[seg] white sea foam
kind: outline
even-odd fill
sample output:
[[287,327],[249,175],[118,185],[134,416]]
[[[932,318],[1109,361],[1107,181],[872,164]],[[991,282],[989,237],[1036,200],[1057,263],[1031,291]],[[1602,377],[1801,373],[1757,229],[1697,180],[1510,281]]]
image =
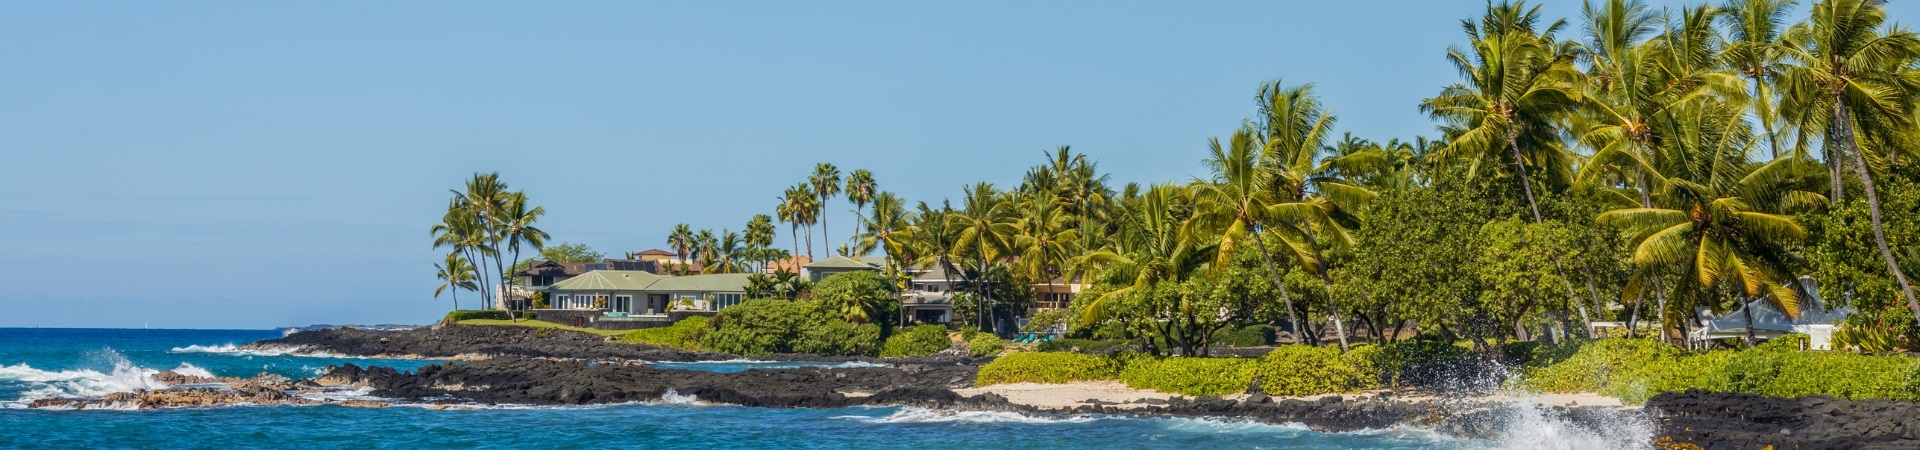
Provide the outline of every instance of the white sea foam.
[[924,423],[1019,423],[1028,424],[1087,423],[1097,420],[1097,417],[1080,415],[1060,417],[1034,416],[1011,412],[981,411],[958,411],[905,407],[888,416],[880,417],[849,415],[834,417],[838,419],[847,419],[861,422],[879,424]]
[[1550,409],[1530,400],[1519,399],[1501,409],[1500,433],[1494,440],[1495,448],[1519,450],[1576,450],[1634,448],[1645,447],[1654,437],[1655,427],[1650,418],[1639,411],[1623,410],[1603,416],[1598,424],[1575,423],[1563,413]]
[[1166,419],[1168,429],[1179,431],[1208,432],[1223,433],[1250,432],[1291,432],[1310,431],[1308,427],[1303,424],[1295,423],[1269,424],[1246,418],[1175,417]]
[[697,396],[681,394],[675,390],[670,388],[661,395],[660,403],[670,404],[691,405],[700,404]]
[[283,346],[255,347],[243,347],[230,343],[214,345],[191,345],[171,348],[168,353],[190,353],[213,354],[241,356],[260,356],[264,357],[283,356],[326,358],[349,359],[397,359],[361,356],[352,356],[328,351],[312,350],[305,347]]
[[206,378],[215,378],[215,375],[206,369],[184,362],[178,367],[171,370],[174,372],[183,375]]
[[[163,389],[169,386],[152,378],[159,370],[137,366],[120,354],[108,349],[101,355],[113,367],[106,373],[91,369],[78,369],[53,371],[38,369],[24,363],[0,367],[0,381],[26,384],[27,388],[18,399],[3,401],[8,407],[21,407],[34,400],[58,397],[99,397],[110,393],[140,390]],[[206,373],[204,369],[183,364],[181,368]]]

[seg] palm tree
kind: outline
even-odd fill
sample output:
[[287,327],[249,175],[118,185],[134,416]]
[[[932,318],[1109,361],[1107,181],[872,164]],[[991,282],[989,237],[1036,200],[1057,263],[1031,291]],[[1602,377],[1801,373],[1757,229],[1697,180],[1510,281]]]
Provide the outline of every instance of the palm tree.
[[908,216],[909,225],[904,232],[906,245],[912,255],[919,256],[905,263],[926,267],[940,267],[946,286],[954,286],[952,276],[958,270],[954,261],[957,256],[957,228],[951,226],[954,209],[943,201],[942,207],[938,209],[931,208],[927,202],[919,202],[915,211]]
[[[841,192],[841,174],[838,168],[829,163],[818,163],[808,181],[817,196],[817,200],[814,205],[814,216],[822,226],[822,243],[829,246],[833,244],[830,238],[825,219],[826,214],[824,210],[826,204],[831,200],[833,196]],[[809,251],[809,257],[813,253]]]
[[1146,291],[1161,284],[1184,281],[1205,271],[1214,259],[1215,246],[1210,238],[1181,232],[1183,221],[1178,215],[1186,206],[1188,190],[1169,184],[1152,186],[1128,202],[1129,206],[1117,216],[1120,231],[1107,247],[1084,254],[1074,261],[1074,277],[1084,273],[1121,286],[1089,299],[1080,319],[1093,324],[1107,320],[1120,299]]
[[695,246],[695,236],[689,225],[685,223],[681,223],[674,226],[667,239],[667,244],[675,252],[677,259],[673,264],[680,266],[672,270],[676,272],[682,270]]
[[744,241],[742,234],[723,229],[717,241],[712,245],[711,250],[715,255],[714,262],[703,267],[703,273],[738,273],[746,271],[739,265],[748,259],[748,247],[743,246]]
[[[430,230],[434,237],[433,248],[449,247],[453,253],[462,254],[464,260],[478,281],[484,274],[484,266],[479,262],[497,252],[494,247],[487,245],[486,227],[480,220],[480,215],[473,213],[468,202],[461,196],[457,195],[449,202],[448,210],[443,217],[442,223],[434,225]],[[487,284],[477,284],[477,292],[483,297],[487,297]]]
[[874,249],[879,249],[885,253],[888,263],[888,272],[890,279],[899,273],[900,266],[914,259],[906,238],[912,222],[912,216],[906,211],[904,201],[891,192],[880,192],[873,200],[874,207],[870,216],[862,219],[864,232],[857,236],[858,246],[853,253],[864,255]]
[[1739,72],[1741,76],[1750,81],[1752,86],[1752,104],[1757,120],[1761,124],[1773,158],[1782,156],[1775,127],[1779,119],[1777,109],[1772,108],[1776,96],[1770,88],[1775,82],[1777,70],[1789,48],[1789,44],[1781,40],[1781,33],[1791,8],[1797,4],[1797,0],[1728,0],[1720,19],[1727,29],[1727,44],[1721,54],[1721,62]]
[[[990,265],[1011,248],[1012,238],[1017,232],[1012,223],[1012,212],[997,190],[989,183],[972,184],[964,193],[963,208],[948,214],[949,225],[955,232],[954,248],[971,252],[979,271],[971,275],[971,283],[984,303],[982,310],[982,318],[985,322],[991,314],[992,299],[988,286]],[[997,320],[983,325],[983,329],[988,329],[998,333]]]
[[[1789,214],[1824,202],[1816,191],[1820,175],[1809,160],[1789,156],[1761,165],[1747,163],[1753,142],[1752,129],[1740,119],[1744,106],[1704,99],[1676,106],[1675,138],[1669,141],[1677,150],[1696,157],[1673,161],[1655,181],[1652,207],[1620,208],[1597,216],[1597,223],[1622,229],[1630,238],[1635,263],[1644,266],[1677,268],[1692,275],[1701,287],[1710,291],[1731,284],[1741,300],[1762,297],[1788,316],[1798,316],[1798,293],[1788,286],[1795,276],[1786,248],[1807,233]],[[1751,311],[1746,312],[1749,346],[1753,341]]]
[[1457,133],[1437,156],[1443,161],[1467,165],[1469,176],[1477,174],[1482,166],[1505,158],[1499,154],[1508,153],[1536,223],[1543,222],[1533,188],[1535,176],[1566,180],[1569,155],[1559,147],[1559,137],[1554,123],[1577,106],[1579,95],[1573,84],[1578,75],[1571,65],[1575,55],[1568,47],[1557,45],[1553,35],[1565,22],[1557,21],[1536,33],[1540,6],[1527,7],[1524,1],[1492,4],[1479,25],[1469,20],[1462,23],[1470,39],[1471,53],[1455,48],[1448,50],[1448,58],[1466,82],[1446,86],[1438,96],[1422,101],[1419,109],[1444,122]]
[[483,293],[486,297],[503,302],[495,307],[505,308],[504,299],[497,290],[506,277],[501,246],[506,238],[503,228],[506,203],[509,193],[498,172],[481,174],[477,173],[465,183],[465,191],[452,191],[458,201],[463,201],[466,205],[463,211],[475,215],[478,245],[491,249],[482,254],[482,259],[493,259],[492,272],[487,271],[482,261],[473,261],[482,267],[480,274],[486,282]]
[[1020,210],[1014,220],[1015,234],[1011,242],[1010,253],[1017,257],[1028,278],[1035,282],[1046,283],[1063,274],[1062,266],[1075,252],[1075,246],[1078,240],[1077,232],[1069,226],[1070,220],[1061,205],[1049,194],[1044,196],[1031,196],[1017,203]]
[[1194,234],[1204,234],[1218,238],[1218,251],[1214,265],[1221,266],[1246,241],[1251,240],[1260,251],[1267,270],[1283,300],[1289,323],[1298,332],[1301,323],[1272,256],[1259,234],[1261,219],[1266,218],[1271,207],[1276,204],[1273,171],[1261,167],[1265,158],[1252,130],[1244,128],[1232,134],[1228,145],[1223,146],[1217,138],[1210,140],[1210,157],[1202,163],[1212,171],[1212,180],[1197,180],[1191,185],[1195,199],[1195,216],[1189,223]]
[[779,220],[790,225],[790,235],[793,240],[793,250],[792,255],[799,256],[799,227],[802,214],[799,208],[805,203],[801,198],[804,194],[799,192],[798,188],[789,188],[782,196],[778,198],[779,202],[775,210]]
[[[518,267],[520,263],[520,250],[522,246],[531,246],[536,253],[543,249],[546,241],[551,236],[534,225],[540,216],[545,214],[544,207],[536,206],[529,207],[526,195],[522,192],[515,192],[509,195],[502,215],[506,238],[505,243],[512,254],[512,262],[507,267]],[[517,321],[518,315],[509,315],[513,320]]]
[[439,297],[442,292],[451,290],[452,299],[454,304],[454,310],[458,310],[457,292],[462,289],[469,290],[477,290],[478,288],[475,283],[475,274],[469,261],[457,251],[446,255],[444,263],[435,263],[437,271],[436,278],[444,282],[434,290],[434,298]]
[[858,220],[864,212],[865,205],[874,200],[876,185],[871,172],[865,169],[857,169],[845,180],[845,192],[849,201],[855,205],[856,227],[854,232],[857,236],[861,231],[862,221]]
[[[718,244],[718,240],[715,234],[709,229],[702,229],[695,233],[692,240],[693,246],[693,253],[703,267],[712,264],[718,259],[719,255],[717,250]],[[686,267],[681,271],[691,270],[691,267]]]
[[[1872,172],[1885,160],[1881,155],[1899,151],[1898,146],[1911,141],[1915,95],[1920,92],[1919,82],[1906,71],[1920,55],[1920,39],[1913,32],[1897,27],[1881,28],[1886,21],[1885,0],[1827,0],[1814,4],[1811,21],[1787,31],[1787,40],[1804,44],[1805,48],[1787,47],[1787,57],[1794,63],[1785,67],[1783,75],[1787,95],[1782,108],[1797,118],[1801,130],[1824,129],[1825,135],[1824,151],[1830,171],[1830,200],[1836,203],[1843,197],[1844,167],[1850,164],[1865,193],[1877,248],[1899,286],[1910,308],[1920,315],[1920,303],[1885,238],[1880,201]],[[1799,147],[1803,147],[1809,133],[1802,133]]]
[[[744,235],[744,244],[749,248],[766,248],[772,246],[775,231],[772,217],[766,214],[755,214],[745,226]],[[756,257],[756,261],[761,263],[759,269],[764,269],[764,262]]]

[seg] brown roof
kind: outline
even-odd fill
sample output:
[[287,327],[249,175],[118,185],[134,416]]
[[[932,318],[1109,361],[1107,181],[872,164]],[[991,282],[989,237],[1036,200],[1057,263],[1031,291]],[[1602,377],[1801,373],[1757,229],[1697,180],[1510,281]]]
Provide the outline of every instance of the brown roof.
[[645,256],[677,256],[676,254],[665,250],[654,248],[656,249],[650,249],[636,253],[636,255]]
[[769,263],[766,268],[769,273],[783,271],[799,273],[801,268],[813,262],[811,258],[797,255],[789,258]]

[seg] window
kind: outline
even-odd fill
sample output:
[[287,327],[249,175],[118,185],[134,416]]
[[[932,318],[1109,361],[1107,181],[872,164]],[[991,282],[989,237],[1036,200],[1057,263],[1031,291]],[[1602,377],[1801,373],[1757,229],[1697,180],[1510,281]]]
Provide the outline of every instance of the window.
[[557,295],[553,306],[563,309],[571,308],[571,297],[567,295]]
[[614,297],[614,301],[611,306],[612,310],[623,312],[631,311],[632,305],[631,296],[627,295],[618,295]]
[[717,310],[739,304],[742,300],[742,294],[732,293],[713,294],[714,302],[712,306],[713,310]]

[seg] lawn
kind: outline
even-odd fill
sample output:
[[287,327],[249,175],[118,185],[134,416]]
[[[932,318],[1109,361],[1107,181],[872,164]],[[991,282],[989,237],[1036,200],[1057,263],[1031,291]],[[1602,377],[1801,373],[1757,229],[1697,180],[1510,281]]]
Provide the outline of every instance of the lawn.
[[473,319],[455,322],[462,325],[499,326],[517,326],[560,329],[584,332],[604,336],[623,336],[632,330],[602,330],[569,326],[538,320],[522,320],[516,323],[508,320],[492,319]]

